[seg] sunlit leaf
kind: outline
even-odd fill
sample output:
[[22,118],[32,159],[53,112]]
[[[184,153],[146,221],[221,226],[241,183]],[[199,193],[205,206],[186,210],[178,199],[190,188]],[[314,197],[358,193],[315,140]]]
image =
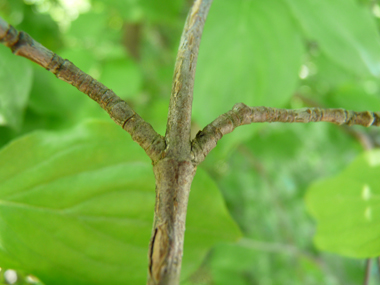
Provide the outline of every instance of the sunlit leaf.
[[291,9],[298,23],[308,40],[316,41],[320,48],[333,60],[342,66],[360,76],[370,76],[368,75],[380,76],[380,39],[376,25],[368,10],[359,6],[357,2],[353,0],[306,0],[302,1],[292,0],[283,0]]

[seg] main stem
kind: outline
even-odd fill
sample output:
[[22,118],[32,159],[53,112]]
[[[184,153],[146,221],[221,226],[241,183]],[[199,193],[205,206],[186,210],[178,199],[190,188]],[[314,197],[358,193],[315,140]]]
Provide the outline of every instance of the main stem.
[[156,199],[155,214],[149,256],[149,274],[148,285],[163,284],[171,284],[175,285],[179,284],[182,259],[187,206],[191,183],[195,174],[196,167],[189,161],[180,161],[173,159],[163,159],[154,166],[154,172],[156,179]]
[[148,285],[179,285],[183,250],[185,226],[187,207],[191,184],[196,171],[196,165],[192,162],[191,151],[191,138],[190,134],[194,79],[200,41],[204,25],[212,0],[195,0],[187,18],[183,32],[176,61],[165,140],[166,147],[161,160],[154,164],[154,172],[156,180],[156,200],[155,213],[149,253],[149,268]]

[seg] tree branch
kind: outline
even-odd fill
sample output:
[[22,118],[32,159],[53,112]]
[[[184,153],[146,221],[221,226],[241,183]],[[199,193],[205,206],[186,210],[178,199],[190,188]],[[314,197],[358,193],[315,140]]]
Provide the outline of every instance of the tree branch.
[[[342,125],[342,128],[344,132],[345,132],[356,139],[366,151],[367,150],[374,148],[375,144],[375,143],[371,137],[367,134],[361,130],[350,128],[350,127],[346,125]],[[324,106],[322,106],[317,102],[311,99],[300,94],[296,94],[294,95],[304,103],[310,107],[315,107],[324,108]]]
[[56,75],[56,77],[72,85],[98,103],[110,116],[113,120],[131,135],[132,139],[138,143],[145,151],[155,164],[160,159],[165,148],[165,143],[164,138],[154,131],[153,127],[142,119],[126,102],[121,99],[110,89],[82,71],[72,63],[49,50],[36,41],[23,31],[19,32],[0,17],[0,42],[11,49],[15,55],[21,56],[33,61],[46,69]]
[[196,167],[191,160],[191,113],[193,94],[194,77],[200,41],[207,14],[213,0],[195,0],[186,21],[180,44],[176,62],[165,138],[167,146],[163,158],[153,168],[156,180],[156,203],[153,227],[149,253],[149,268],[148,285],[179,285],[182,259],[186,215],[191,183],[196,171]]
[[200,131],[192,142],[192,159],[195,164],[202,162],[210,151],[215,147],[217,143],[224,135],[232,132],[236,127],[253,123],[273,122],[294,123],[328,122],[340,125],[344,124],[349,125],[361,125],[366,127],[373,126],[380,126],[380,112],[373,112],[367,111],[361,112],[357,112],[340,109],[306,108],[295,110],[281,109],[265,107],[249,107],[242,103],[234,105],[232,110],[220,116],[201,131]]
[[193,94],[194,79],[199,47],[204,25],[212,0],[196,0],[193,5],[188,15],[183,32],[177,56],[173,81],[166,132],[167,156],[172,157],[182,157],[185,161],[190,155],[191,149],[190,145],[191,135],[191,117]]

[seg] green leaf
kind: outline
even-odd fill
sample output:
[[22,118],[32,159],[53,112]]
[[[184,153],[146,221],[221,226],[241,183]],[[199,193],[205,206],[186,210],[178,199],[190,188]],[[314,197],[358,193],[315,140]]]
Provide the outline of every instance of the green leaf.
[[126,57],[116,59],[107,61],[103,65],[102,74],[100,80],[101,82],[113,90],[120,97],[124,99],[128,98],[135,97],[141,89],[143,80],[141,72],[133,61],[126,58]]
[[[34,76],[34,80],[33,85],[31,89],[29,102],[28,103],[28,107],[38,114],[50,115],[54,116],[58,116],[62,109],[62,103],[58,94],[53,86],[55,81],[58,81],[54,75],[38,66],[33,67]],[[67,115],[67,111],[63,113]],[[67,92],[66,95],[67,100]]]
[[[367,93],[364,87],[357,83],[347,84],[342,85],[331,93],[332,93],[327,99],[332,106],[337,107],[344,108],[349,110],[362,111],[368,110],[372,111],[376,111],[380,110],[380,97],[376,94],[371,94]],[[378,86],[374,85],[376,89]],[[375,81],[373,84],[376,84]]]
[[17,130],[21,128],[24,110],[27,104],[30,91],[31,90],[33,74],[30,62],[23,58],[17,57],[11,53],[9,49],[2,47],[0,49],[0,119],[0,125],[7,125]]
[[203,169],[199,168],[192,184],[187,216],[184,254],[183,258],[184,262],[181,275],[183,279],[198,267],[205,256],[206,250],[218,243],[225,241],[236,241],[241,235],[239,228],[231,218],[225,206],[224,201],[216,184]]
[[[194,118],[202,127],[209,123],[232,108],[235,103],[242,102],[253,106],[266,105],[276,107],[280,107],[289,100],[296,86],[298,79],[298,74],[302,60],[303,49],[301,41],[292,19],[285,6],[279,1],[250,1],[238,0],[236,1],[215,1],[211,9],[206,23],[199,54],[194,95]],[[230,145],[250,136],[255,128],[251,126],[243,130],[238,130],[232,137],[227,136],[222,144]]]
[[[91,118],[105,119],[109,117],[99,105],[77,89],[63,81],[59,80],[51,73],[37,66],[35,70],[35,76],[29,104],[29,108],[34,112],[39,115],[38,122],[43,120],[42,116],[48,116],[48,120],[51,121],[53,116],[56,121],[55,124],[58,127],[74,125],[84,120]],[[63,58],[67,58],[85,72],[90,73],[96,62],[93,54],[90,50],[76,47],[69,49],[63,49],[60,53]],[[34,129],[41,126],[37,124]]]
[[316,41],[324,53],[343,67],[362,77],[371,75],[380,76],[380,40],[377,27],[373,18],[367,9],[358,5],[355,0],[307,0],[303,1],[289,0],[283,0],[288,4],[305,35],[309,40]]
[[[36,275],[47,284],[144,284],[146,277],[148,248],[152,224],[155,198],[153,173],[151,163],[140,147],[130,139],[128,134],[112,123],[97,121],[92,121],[67,131],[58,133],[36,132],[11,143],[0,152],[0,257],[4,255],[7,259],[1,259],[0,266],[11,266]],[[239,230],[229,216],[216,186],[206,173],[199,171],[190,198],[183,269],[184,277],[197,267],[211,246],[220,241],[233,241],[239,237]]]
[[356,159],[347,169],[337,176],[315,183],[309,188],[306,200],[307,206],[310,212],[315,218],[318,224],[315,242],[320,249],[341,254],[347,256],[360,258],[380,256],[380,230],[378,226],[380,219],[380,184],[378,179],[380,171],[380,150],[375,150],[363,154]]

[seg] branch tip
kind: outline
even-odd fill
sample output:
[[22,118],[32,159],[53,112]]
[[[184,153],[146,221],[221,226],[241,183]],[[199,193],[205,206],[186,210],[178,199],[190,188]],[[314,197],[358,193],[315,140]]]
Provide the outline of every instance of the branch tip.
[[238,103],[233,106],[232,110],[220,116],[202,130],[200,134],[196,136],[192,142],[193,162],[198,165],[216,145],[217,141],[227,134],[231,132],[236,128],[243,125],[254,123],[261,123],[265,122],[270,123],[274,122],[291,123],[328,122],[340,125],[360,125],[365,127],[374,126],[380,126],[380,112],[374,112],[368,111],[358,112],[342,109],[306,108],[295,110],[282,109],[266,107],[250,107],[242,103]]

